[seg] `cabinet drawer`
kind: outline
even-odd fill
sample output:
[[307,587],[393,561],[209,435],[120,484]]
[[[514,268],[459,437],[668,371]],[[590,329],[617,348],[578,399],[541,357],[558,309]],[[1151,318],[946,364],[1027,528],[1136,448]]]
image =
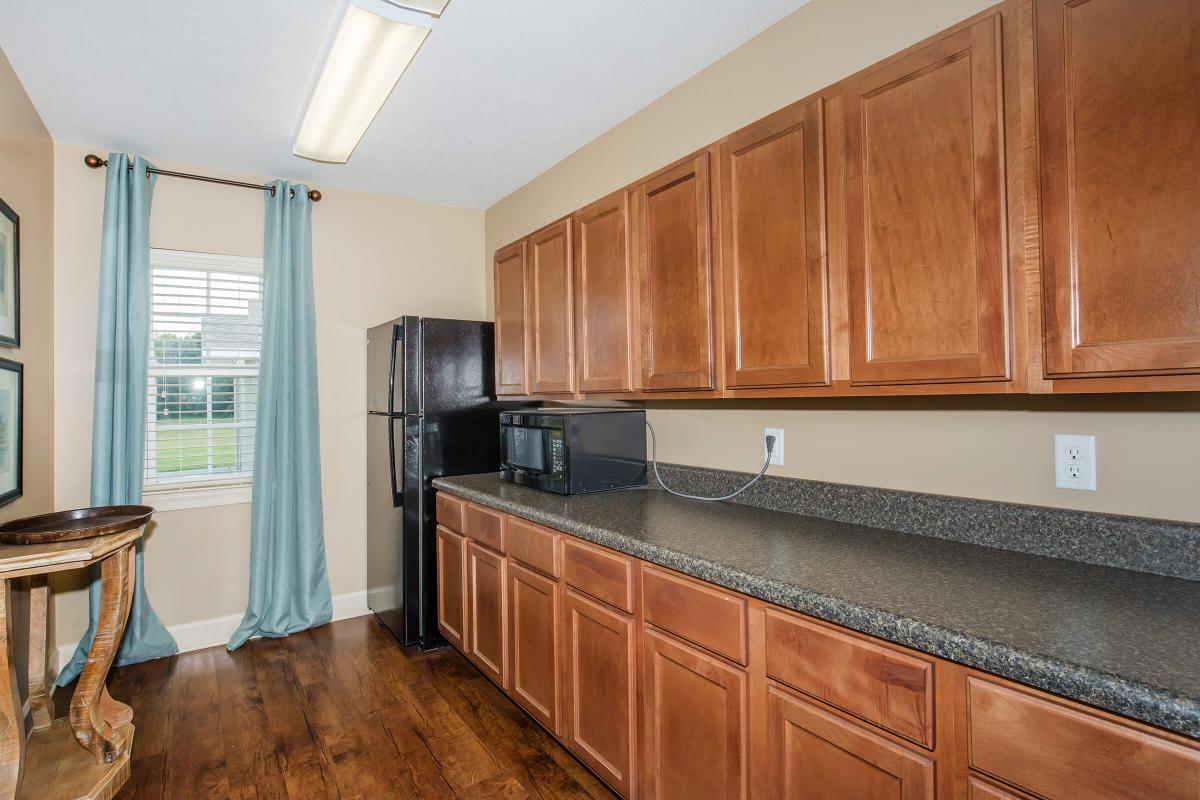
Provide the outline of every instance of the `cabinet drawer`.
[[506,548],[506,515],[473,503],[467,503],[465,511],[465,519],[463,531],[467,536],[500,553],[504,553]]
[[464,513],[467,503],[463,499],[438,491],[435,498],[436,523],[457,532],[462,532],[464,524]]
[[507,522],[508,550],[510,557],[553,577],[558,577],[560,573],[559,554],[557,544],[559,536],[557,532],[516,517],[509,517]]
[[745,600],[721,589],[671,574],[662,570],[644,565],[641,572],[642,590],[642,606],[645,621],[693,642],[711,651],[743,665],[747,664],[747,604]]
[[933,749],[933,662],[843,632],[831,626],[768,610],[766,628],[767,653],[766,670],[771,677],[921,745]]
[[563,579],[567,584],[628,613],[633,613],[633,559],[569,537],[563,539]]
[[1085,797],[1094,800],[1127,800],[1138,796],[1163,800],[1194,800],[1200,796],[1200,750],[1131,725],[1126,725],[1088,709],[1027,691],[1010,688],[972,676],[968,679],[969,765],[1024,790],[1045,797]]

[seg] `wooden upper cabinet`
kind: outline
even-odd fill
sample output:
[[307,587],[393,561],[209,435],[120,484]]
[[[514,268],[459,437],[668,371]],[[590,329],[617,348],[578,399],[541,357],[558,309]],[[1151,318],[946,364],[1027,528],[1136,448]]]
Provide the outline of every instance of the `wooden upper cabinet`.
[[621,190],[584,208],[574,215],[576,344],[577,388],[582,393],[627,392],[634,388],[634,371],[636,363],[636,344],[634,322],[637,294],[632,248],[631,191]]
[[845,88],[850,338],[850,378],[856,385],[999,380],[1008,377],[1009,316],[1006,287],[1006,221],[999,14],[943,35],[918,50],[850,79]]
[[564,219],[530,235],[528,246],[528,278],[530,389],[532,394],[570,394],[574,392],[574,331],[573,316],[572,231],[570,219]]
[[1200,188],[1200,4],[1183,0],[1146,3],[1138,0],[1036,0],[1036,48],[1046,372],[1049,377],[1188,373],[1200,372],[1200,221],[1196,215]]
[[522,240],[498,251],[494,260],[494,280],[496,387],[497,395],[529,395],[528,364],[528,342],[526,326],[527,294],[527,274],[526,241]]
[[793,105],[730,136],[721,146],[721,220],[724,344],[727,387],[752,387],[821,385],[828,382],[827,313],[827,276],[825,214],[823,99],[818,98]]
[[670,390],[713,389],[712,205],[710,189],[710,153],[705,151],[642,181],[637,188],[640,271],[640,325],[642,329],[642,390]]

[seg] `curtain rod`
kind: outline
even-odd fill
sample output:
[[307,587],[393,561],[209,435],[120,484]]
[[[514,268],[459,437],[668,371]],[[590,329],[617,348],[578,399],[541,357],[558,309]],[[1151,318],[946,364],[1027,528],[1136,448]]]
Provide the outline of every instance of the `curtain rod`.
[[[268,191],[275,195],[275,187],[208,176],[156,169],[151,167],[147,169],[148,173],[186,179],[259,190]],[[94,154],[87,154],[84,158],[85,165],[92,169],[107,167],[108,161]],[[322,198],[322,194],[319,190],[311,189],[308,193],[309,199],[314,202],[319,202]],[[134,169],[131,162],[127,169]],[[290,195],[294,197],[294,188]]]

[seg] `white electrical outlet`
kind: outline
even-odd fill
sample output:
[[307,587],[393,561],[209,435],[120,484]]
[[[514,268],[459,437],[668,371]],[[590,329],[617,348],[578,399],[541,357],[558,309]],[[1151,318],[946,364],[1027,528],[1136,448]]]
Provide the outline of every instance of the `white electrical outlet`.
[[766,458],[766,436],[775,436],[775,442],[771,451],[769,463],[773,465],[784,465],[784,429],[780,428],[764,428],[764,458]]
[[1096,491],[1096,452],[1095,437],[1090,435],[1054,435],[1055,459],[1055,484],[1057,488],[1092,491]]

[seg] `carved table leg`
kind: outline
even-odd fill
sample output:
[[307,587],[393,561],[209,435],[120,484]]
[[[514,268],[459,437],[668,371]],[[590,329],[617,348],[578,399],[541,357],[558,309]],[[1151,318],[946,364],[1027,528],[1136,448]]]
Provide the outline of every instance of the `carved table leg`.
[[49,689],[48,661],[49,599],[48,575],[42,574],[30,576],[30,603],[28,674],[28,691],[34,731],[50,727],[53,721],[53,701]]
[[2,580],[0,590],[0,645],[0,800],[13,800],[20,786],[25,747],[24,722],[14,660],[13,621],[9,614],[11,606],[12,592],[10,581]]
[[70,725],[77,741],[94,755],[98,763],[111,763],[122,755],[125,744],[115,729],[133,717],[129,707],[112,699],[105,688],[105,680],[123,635],[130,609],[134,576],[134,549],[132,544],[101,561],[100,607],[95,635],[70,705],[69,717]]

